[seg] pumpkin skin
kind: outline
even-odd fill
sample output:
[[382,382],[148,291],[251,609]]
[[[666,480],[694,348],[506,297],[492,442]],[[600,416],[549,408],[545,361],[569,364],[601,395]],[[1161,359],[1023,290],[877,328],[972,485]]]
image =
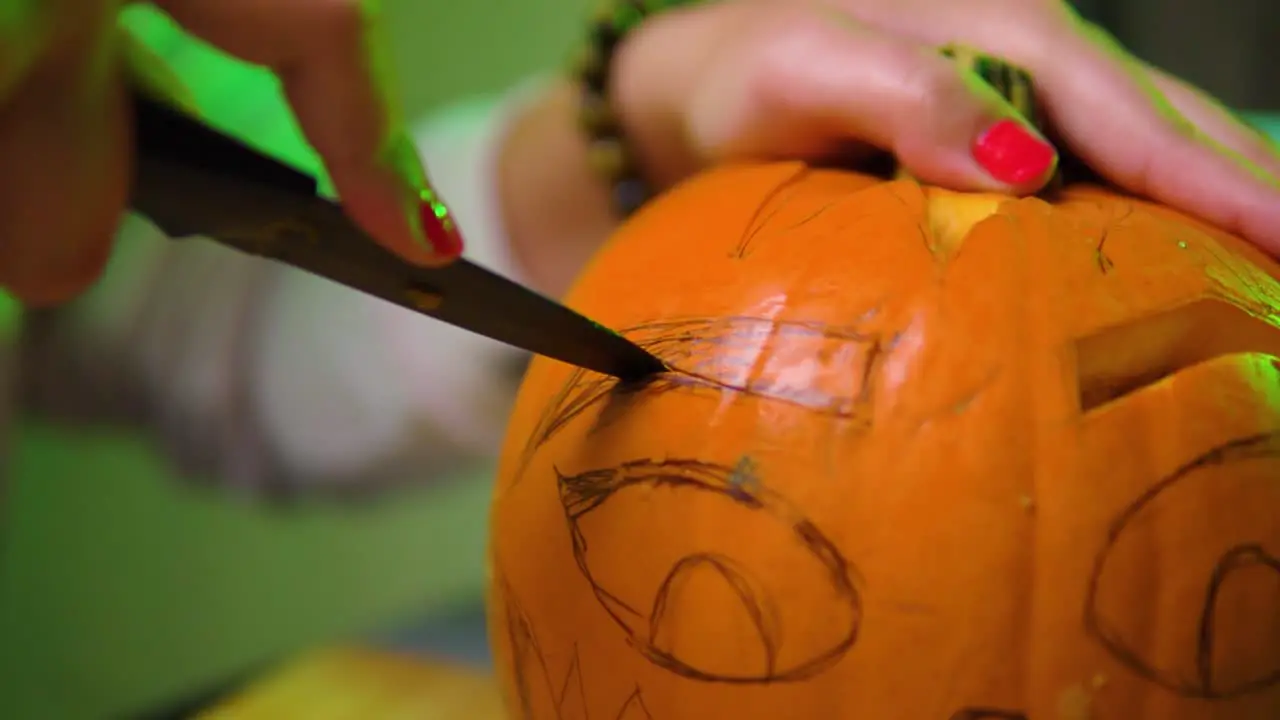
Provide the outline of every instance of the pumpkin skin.
[[667,361],[673,372],[632,387],[542,357],[533,361],[514,406],[492,506],[489,617],[495,661],[511,716],[530,720],[681,719],[951,720],[1276,720],[1280,706],[1280,268],[1245,243],[1172,211],[1098,188],[1073,186],[1048,201],[957,193],[794,163],[730,166],[693,179],[640,211],[599,253],[566,299],[569,305],[634,339]]

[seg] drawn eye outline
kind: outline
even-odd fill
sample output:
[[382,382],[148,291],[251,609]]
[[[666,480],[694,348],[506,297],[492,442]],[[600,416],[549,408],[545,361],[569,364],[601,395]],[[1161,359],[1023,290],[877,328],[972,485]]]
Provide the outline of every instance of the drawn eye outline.
[[1262,691],[1280,685],[1280,666],[1260,672],[1256,676],[1223,688],[1214,676],[1213,658],[1214,642],[1213,633],[1219,592],[1231,575],[1243,568],[1264,565],[1280,573],[1280,559],[1266,551],[1260,543],[1237,543],[1226,549],[1215,564],[1207,583],[1204,604],[1201,609],[1196,636],[1194,679],[1186,680],[1175,670],[1160,667],[1159,663],[1144,657],[1142,652],[1127,640],[1118,623],[1110,621],[1101,606],[1101,586],[1111,557],[1128,529],[1139,523],[1144,513],[1173,489],[1189,479],[1194,481],[1197,471],[1211,467],[1258,459],[1280,458],[1280,430],[1228,441],[1196,457],[1147,490],[1125,507],[1109,526],[1104,543],[1096,555],[1087,587],[1083,621],[1086,632],[1118,662],[1140,677],[1181,697],[1210,700],[1226,700]]
[[[556,470],[561,502],[570,532],[575,563],[602,608],[625,635],[632,647],[650,662],[680,676],[698,681],[734,684],[761,684],[804,680],[824,672],[845,656],[857,642],[862,616],[862,601],[857,570],[829,537],[790,502],[760,482],[742,482],[742,469],[698,460],[669,458],[661,461],[640,458],[616,466],[567,475]],[[609,591],[594,575],[587,559],[587,542],[579,522],[621,490],[641,485],[713,493],[747,510],[765,513],[787,526],[809,557],[819,562],[837,601],[844,606],[851,621],[826,640],[824,649],[780,668],[775,663],[777,651],[768,623],[767,600],[753,596],[743,563],[730,557],[709,553],[689,553],[675,562],[659,585],[650,612],[644,613]],[[665,616],[667,593],[683,572],[702,566],[720,574],[731,586],[739,589],[739,599],[753,623],[769,659],[765,672],[734,674],[714,673],[696,667],[652,643]],[[636,632],[636,623],[643,623],[648,632]]]

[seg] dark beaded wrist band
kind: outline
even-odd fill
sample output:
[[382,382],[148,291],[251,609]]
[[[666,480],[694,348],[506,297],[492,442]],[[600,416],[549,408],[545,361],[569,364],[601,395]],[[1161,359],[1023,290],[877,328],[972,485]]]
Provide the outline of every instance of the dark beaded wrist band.
[[623,39],[646,19],[657,13],[679,6],[693,4],[694,0],[614,0],[600,11],[593,22],[584,53],[575,70],[582,92],[578,117],[579,126],[589,141],[588,157],[593,170],[610,185],[611,201],[616,213],[625,218],[633,213],[651,198],[653,191],[644,178],[629,148],[620,123],[610,101],[610,83],[616,50]]

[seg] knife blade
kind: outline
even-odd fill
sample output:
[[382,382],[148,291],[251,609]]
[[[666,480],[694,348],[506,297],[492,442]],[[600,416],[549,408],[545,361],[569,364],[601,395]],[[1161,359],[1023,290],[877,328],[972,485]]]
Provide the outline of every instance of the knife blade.
[[530,352],[631,382],[666,370],[664,362],[616,332],[512,280],[463,258],[439,269],[415,266],[379,246],[349,219],[338,204],[319,195],[317,178],[279,161],[137,89],[133,92],[136,167],[130,205],[174,239],[204,237],[244,252],[286,264],[435,319]]

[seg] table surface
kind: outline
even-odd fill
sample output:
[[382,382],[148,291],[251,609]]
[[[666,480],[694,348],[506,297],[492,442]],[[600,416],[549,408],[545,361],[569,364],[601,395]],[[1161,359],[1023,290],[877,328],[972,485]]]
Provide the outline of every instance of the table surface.
[[[450,695],[450,702],[497,703],[497,689],[489,679],[491,667],[483,603],[478,599],[470,605],[356,640],[360,646],[399,657],[420,659],[416,667],[401,661],[390,669],[397,676],[423,674],[425,686],[434,687],[439,684],[429,678],[458,677],[469,693]],[[303,653],[299,656],[283,658],[278,662],[247,668],[239,675],[198,691],[140,717],[136,720],[188,720],[193,717],[220,719],[230,717],[226,703],[260,692],[261,683],[277,681],[286,688],[283,692],[271,685],[264,692],[273,699],[293,695],[293,688],[313,685],[316,675],[327,675],[323,668],[315,669],[312,655]],[[274,714],[266,715],[251,714],[236,706],[235,720],[289,720],[306,718],[281,713],[276,705],[268,705]],[[366,682],[358,677],[352,681],[353,691],[376,695],[380,684]],[[483,720],[501,715],[463,714],[456,708],[449,715],[422,714],[426,717],[454,717]],[[377,715],[352,715],[353,720]],[[306,708],[300,705],[293,712],[302,713]],[[425,702],[415,694],[417,701]]]
[[197,714],[198,720],[308,720],[319,716],[332,720],[367,720],[371,718],[457,718],[461,720],[501,720],[506,716],[498,686],[489,673],[467,668],[440,658],[425,658],[419,655],[352,647],[333,647],[305,653],[250,683],[244,690]]

